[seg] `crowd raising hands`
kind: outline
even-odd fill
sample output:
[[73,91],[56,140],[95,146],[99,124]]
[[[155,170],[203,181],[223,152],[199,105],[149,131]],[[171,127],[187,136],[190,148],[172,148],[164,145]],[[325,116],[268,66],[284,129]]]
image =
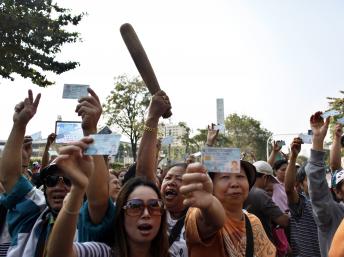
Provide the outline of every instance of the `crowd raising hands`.
[[[41,95],[29,90],[26,98],[14,107],[13,125],[2,154],[0,165],[0,256],[18,257],[59,256],[81,257],[106,256],[135,257],[189,257],[215,256],[223,257],[326,256],[344,256],[343,240],[344,236],[344,208],[342,202],[344,198],[344,171],[341,166],[343,132],[342,125],[336,124],[333,130],[333,142],[330,150],[329,165],[331,172],[331,186],[327,182],[326,152],[323,147],[325,138],[328,132],[331,116],[323,120],[321,111],[311,115],[310,124],[313,133],[310,157],[303,165],[298,165],[298,158],[304,141],[296,136],[290,144],[288,155],[282,152],[282,144],[274,141],[268,160],[256,160],[254,153],[243,153],[238,172],[210,172],[192,154],[184,161],[174,162],[168,167],[160,167],[158,131],[159,120],[172,108],[168,94],[160,90],[152,96],[147,115],[143,125],[143,132],[139,147],[137,161],[128,171],[115,171],[109,168],[107,156],[85,154],[85,150],[93,143],[92,134],[96,134],[99,120],[102,114],[102,107],[96,92],[89,87],[88,95],[79,99],[74,112],[81,117],[84,136],[81,140],[58,147],[58,156],[51,158],[49,151],[56,138],[54,132],[48,136],[42,158],[39,172],[30,172],[30,165],[33,139],[25,134],[28,123],[33,121],[38,112]],[[219,132],[212,123],[208,128],[208,136],[204,148],[215,147]],[[245,160],[248,154],[252,157],[253,163]]]

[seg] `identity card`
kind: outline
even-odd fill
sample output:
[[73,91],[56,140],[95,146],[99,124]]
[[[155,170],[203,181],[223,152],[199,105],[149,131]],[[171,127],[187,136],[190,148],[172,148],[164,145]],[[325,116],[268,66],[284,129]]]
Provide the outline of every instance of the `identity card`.
[[80,98],[88,95],[88,91],[87,90],[89,87],[89,85],[73,84],[64,84],[63,97],[63,98],[70,99],[78,99]]
[[115,155],[117,154],[120,143],[120,141],[121,135],[115,134],[95,134],[90,136],[94,139],[94,141],[85,151],[85,155]]
[[223,148],[207,147],[202,149],[202,161],[203,165],[207,168],[208,172],[217,172],[236,173],[240,173],[240,148]]
[[340,114],[341,113],[337,110],[329,110],[331,111],[327,111],[322,114],[321,115],[323,119],[327,119],[326,118],[331,116],[332,117]]
[[312,135],[309,135],[304,133],[300,133],[299,136],[299,138],[301,138],[304,144],[312,144]]

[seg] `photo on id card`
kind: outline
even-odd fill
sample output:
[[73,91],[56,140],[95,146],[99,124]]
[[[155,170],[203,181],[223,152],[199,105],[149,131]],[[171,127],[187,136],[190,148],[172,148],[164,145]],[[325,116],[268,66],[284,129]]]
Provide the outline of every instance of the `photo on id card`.
[[206,168],[208,172],[217,172],[236,173],[240,173],[240,148],[221,148],[211,147],[207,147],[202,149],[202,163]]

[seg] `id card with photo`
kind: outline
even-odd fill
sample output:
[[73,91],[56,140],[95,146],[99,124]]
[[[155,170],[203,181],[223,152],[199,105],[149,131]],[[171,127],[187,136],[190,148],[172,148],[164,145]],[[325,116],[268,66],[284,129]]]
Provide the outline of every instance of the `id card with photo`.
[[322,118],[325,119],[331,116],[332,117],[340,114],[340,112],[336,110],[329,110],[331,111],[327,111],[322,114],[321,115]]
[[88,95],[88,91],[87,90],[89,87],[89,85],[73,84],[64,84],[63,94],[63,98],[68,99],[78,99],[80,98]]
[[240,173],[240,148],[223,148],[207,147],[202,149],[202,161],[203,165],[207,168],[208,172],[215,172],[236,173]]
[[117,154],[120,143],[120,141],[121,135],[113,134],[95,134],[90,136],[94,139],[94,141],[85,151],[85,155],[115,155]]
[[55,143],[60,144],[64,144],[80,140],[83,136],[83,132],[81,122],[75,121],[56,121],[55,128],[55,132],[56,136]]

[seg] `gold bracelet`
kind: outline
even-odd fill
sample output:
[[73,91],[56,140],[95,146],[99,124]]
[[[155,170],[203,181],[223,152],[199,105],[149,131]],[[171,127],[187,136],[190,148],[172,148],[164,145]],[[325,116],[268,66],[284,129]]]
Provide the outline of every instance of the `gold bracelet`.
[[145,125],[144,124],[143,130],[145,131],[152,132],[156,130],[156,128],[152,128]]
[[66,214],[73,215],[78,215],[79,214],[79,210],[77,211],[73,211],[75,212],[67,210],[66,206],[65,208],[64,206],[63,209]]

